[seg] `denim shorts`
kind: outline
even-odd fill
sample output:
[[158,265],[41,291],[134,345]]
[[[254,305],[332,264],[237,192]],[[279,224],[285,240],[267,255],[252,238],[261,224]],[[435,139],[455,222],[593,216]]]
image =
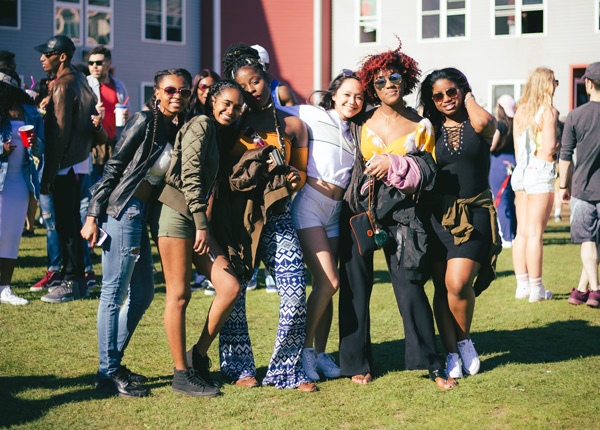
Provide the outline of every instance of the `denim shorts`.
[[523,191],[528,194],[550,193],[554,193],[554,183],[557,176],[555,165],[557,163],[542,160],[532,155],[527,165],[523,165],[518,163],[513,172],[511,181],[511,185],[514,192]]
[[598,243],[599,237],[598,235],[600,227],[600,202],[590,202],[572,197],[570,202],[571,210],[570,222],[571,240],[573,243],[594,242]]
[[295,197],[292,204],[292,219],[296,230],[304,229],[314,227],[322,227],[326,230],[327,237],[339,237],[339,222],[341,210],[341,201],[334,200],[324,195],[306,183]]
[[196,230],[194,222],[188,218],[172,209],[167,205],[163,203],[160,215],[158,231],[158,237],[169,237],[185,239],[195,239]]

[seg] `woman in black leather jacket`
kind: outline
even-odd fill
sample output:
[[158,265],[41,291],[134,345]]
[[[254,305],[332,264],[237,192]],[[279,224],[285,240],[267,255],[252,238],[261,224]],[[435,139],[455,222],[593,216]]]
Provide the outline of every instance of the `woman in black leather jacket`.
[[[144,376],[133,373],[121,364],[121,359],[135,329],[153,299],[154,293],[152,258],[146,223],[151,206],[156,200],[158,188],[162,183],[170,161],[176,134],[183,121],[183,114],[191,94],[191,75],[185,69],[169,69],[156,73],[154,80],[154,95],[152,101],[153,111],[142,111],[133,116],[123,132],[110,160],[106,163],[102,177],[93,189],[85,224],[81,235],[93,245],[102,244],[103,279],[98,312],[99,369],[95,380],[98,391],[116,394],[122,397],[141,397],[147,394],[146,390],[135,385],[146,380]],[[105,232],[108,236],[101,244]]]

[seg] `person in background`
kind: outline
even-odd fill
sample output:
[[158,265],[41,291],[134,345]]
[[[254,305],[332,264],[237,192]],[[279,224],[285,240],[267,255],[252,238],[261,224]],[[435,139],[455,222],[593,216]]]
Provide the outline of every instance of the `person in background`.
[[56,230],[60,238],[63,267],[63,280],[55,289],[42,297],[42,301],[50,303],[61,303],[87,297],[89,293],[84,277],[84,266],[83,249],[85,245],[81,238],[80,197],[83,176],[89,174],[89,156],[94,138],[101,129],[101,124],[95,126],[90,119],[98,114],[95,106],[97,101],[83,74],[77,72],[71,64],[71,60],[75,51],[75,46],[67,36],[54,36],[35,48],[41,55],[42,69],[57,77],[52,86],[51,100],[48,105],[45,118],[46,138],[46,149],[44,155],[44,166],[41,184],[41,194],[52,194],[54,200],[56,220]]
[[[22,228],[26,214],[30,191],[37,199],[39,196],[39,184],[37,172],[33,159],[33,152],[38,152],[39,157],[43,151],[44,132],[42,119],[35,107],[32,100],[21,88],[20,78],[14,70],[0,67],[0,234],[0,303],[7,303],[13,305],[27,305],[29,301],[14,294],[10,286],[18,254]],[[33,134],[24,142],[18,129],[25,125],[33,125]]]
[[[138,324],[154,297],[154,288],[152,264],[152,253],[146,224],[156,227],[157,215],[153,209],[170,161],[176,134],[183,121],[183,113],[188,103],[191,81],[190,73],[183,69],[167,69],[156,73],[154,79],[153,110],[136,113],[128,123],[115,147],[113,154],[106,164],[102,177],[93,191],[85,224],[80,234],[94,246],[98,243],[101,232],[107,233],[102,248],[103,276],[97,318],[99,366],[95,380],[96,390],[124,397],[144,397],[148,392],[137,384],[146,381],[146,377],[132,372],[122,364],[123,355]],[[187,90],[188,97],[183,96]]]
[[543,249],[543,233],[549,220],[554,198],[554,184],[556,176],[555,160],[559,147],[557,136],[558,112],[553,105],[553,97],[558,84],[553,71],[543,67],[538,67],[529,76],[514,119],[514,137],[517,163],[512,176],[511,182],[515,195],[515,204],[517,212],[517,234],[513,243],[513,262],[517,285],[515,295],[517,299],[528,298],[531,303],[551,299],[553,294],[545,288],[542,281]]
[[[272,78],[270,84],[270,88],[273,101],[276,107],[285,106],[293,106],[297,104],[294,94],[289,87]],[[259,58],[268,74],[269,68],[270,58],[267,50],[259,44],[250,46],[258,53]]]
[[494,199],[498,201],[497,208],[500,231],[503,248],[512,248],[512,242],[516,234],[516,210],[514,204],[514,194],[510,182],[510,178],[515,165],[513,134],[513,120],[515,113],[515,100],[509,95],[505,94],[499,97],[496,107],[497,130],[494,135],[490,149],[491,154],[489,180],[490,186]]
[[444,68],[430,73],[422,82],[420,96],[424,116],[430,119],[434,127],[436,139],[435,153],[438,170],[433,191],[427,194],[427,203],[431,210],[430,222],[425,226],[429,230],[428,257],[435,289],[433,303],[434,314],[446,355],[447,376],[455,379],[463,377],[463,371],[469,375],[477,374],[480,369],[480,360],[471,338],[471,328],[477,295],[487,287],[495,277],[495,265],[497,256],[502,249],[498,232],[496,212],[488,181],[490,160],[490,147],[496,128],[494,117],[477,103],[466,76],[456,68]]
[[206,115],[205,107],[210,86],[221,80],[220,76],[215,72],[209,69],[201,69],[194,77],[192,83],[192,94],[186,117],[186,121],[198,115]]
[[[586,91],[590,98],[588,102],[570,112],[567,117],[562,138],[562,145],[559,163],[559,185],[561,201],[571,201],[571,239],[573,243],[581,243],[581,257],[583,271],[579,285],[571,291],[568,302],[575,305],[585,304],[595,308],[600,307],[600,289],[598,277],[598,266],[600,259],[598,251],[600,219],[600,61],[588,65],[583,76]],[[577,167],[573,174],[573,154],[577,149]]]
[[0,68],[6,68],[11,70],[16,71],[15,53],[5,50],[0,50]]

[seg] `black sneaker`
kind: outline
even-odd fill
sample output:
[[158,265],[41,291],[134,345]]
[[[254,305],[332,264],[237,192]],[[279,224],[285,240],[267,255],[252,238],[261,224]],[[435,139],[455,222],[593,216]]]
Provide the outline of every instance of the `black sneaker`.
[[131,398],[143,397],[147,395],[147,391],[143,388],[139,387],[129,379],[127,372],[125,372],[122,367],[110,375],[110,379],[104,379],[100,381],[96,387],[96,390],[110,394],[116,394],[120,397]]
[[135,373],[130,370],[123,365],[119,368],[128,375],[128,377],[132,382],[137,384],[141,383],[145,383],[147,381],[147,377],[143,375]]
[[202,379],[211,386],[216,388],[220,388],[220,384],[212,379],[210,371],[211,361],[209,357],[207,356],[202,357],[200,353],[196,351],[197,350],[193,347],[186,353],[186,357],[188,365],[195,370]]
[[220,394],[219,389],[209,385],[202,379],[194,369],[190,368],[186,371],[174,369],[174,375],[172,385],[172,391],[176,393],[180,393],[196,397],[214,397]]

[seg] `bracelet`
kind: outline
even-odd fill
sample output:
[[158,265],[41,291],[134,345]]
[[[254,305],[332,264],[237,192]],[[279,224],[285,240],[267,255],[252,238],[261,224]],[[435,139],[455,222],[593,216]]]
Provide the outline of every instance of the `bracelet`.
[[464,101],[464,105],[466,106],[468,100],[469,101],[471,99],[475,100],[475,95],[474,97],[471,93],[471,95],[467,96]]
[[564,187],[559,185],[559,189],[563,189],[563,190],[568,188],[569,187],[565,186]]

